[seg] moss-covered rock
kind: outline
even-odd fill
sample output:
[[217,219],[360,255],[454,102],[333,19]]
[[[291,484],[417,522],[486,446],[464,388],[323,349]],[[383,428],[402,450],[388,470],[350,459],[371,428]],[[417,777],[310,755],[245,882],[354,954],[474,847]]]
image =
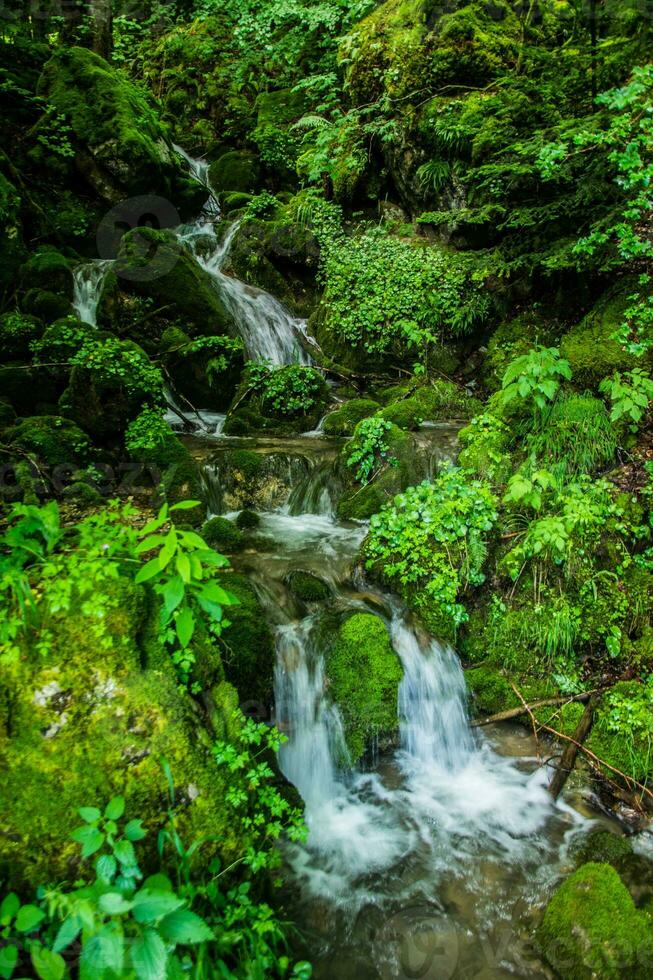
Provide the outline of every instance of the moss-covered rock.
[[570,850],[570,855],[578,866],[587,863],[596,863],[613,865],[618,871],[620,862],[624,857],[633,853],[632,842],[626,837],[606,830],[594,832],[585,836],[580,837],[575,841]]
[[255,511],[248,509],[241,510],[236,519],[236,526],[241,530],[246,531],[256,529],[260,524],[260,516]]
[[236,843],[224,809],[225,784],[210,755],[211,742],[189,697],[180,693],[172,662],[156,639],[151,647],[142,643],[143,620],[147,615],[141,591],[121,577],[94,584],[93,601],[73,604],[72,610],[47,618],[39,635],[39,648],[3,665],[0,687],[0,727],[6,731],[0,757],[0,874],[18,888],[77,878],[79,874],[79,849],[69,837],[79,820],[76,810],[83,805],[101,805],[114,795],[124,795],[128,818],[142,818],[149,833],[145,845],[152,854],[161,818],[165,779],[159,760],[165,757],[171,769],[179,802],[178,828],[185,840],[203,838],[210,842],[205,853],[235,854]]
[[47,290],[64,298],[69,302],[72,301],[74,285],[70,260],[53,247],[45,246],[35,251],[19,270],[24,291],[31,289]]
[[547,321],[535,311],[530,310],[525,313],[500,324],[489,339],[482,365],[482,375],[484,383],[490,391],[497,391],[500,387],[506,370],[511,361],[520,356],[526,354],[537,345],[554,346],[559,329],[558,325]]
[[[168,131],[162,124],[152,103],[143,90],[130,80],[127,75],[88,49],[79,47],[61,47],[45,66],[38,87],[38,92],[56,112],[64,116],[71,129],[77,166],[95,192],[107,202],[116,203],[131,195],[157,194],[174,202],[177,209],[188,216],[198,213],[204,202],[205,192],[184,174],[181,160],[172,147]],[[41,124],[46,125],[47,113]]]
[[482,665],[465,671],[465,679],[472,698],[473,705],[477,712],[490,715],[519,706],[519,701],[508,680],[505,676],[496,666]]
[[255,153],[243,150],[230,150],[218,158],[209,168],[208,177],[212,189],[217,195],[225,192],[254,193],[259,189],[261,178],[260,162]]
[[202,523],[206,510],[201,502],[204,494],[198,465],[186,447],[168,426],[158,408],[147,408],[129,423],[125,433],[125,446],[131,458],[140,464],[142,468],[139,478],[162,492],[169,504],[192,500],[198,500],[198,506],[184,511],[184,522],[196,526]]
[[301,570],[293,570],[287,577],[286,581],[290,592],[296,598],[304,602],[316,602],[323,601],[329,598],[331,594],[329,587],[323,580],[313,573]]
[[244,346],[240,339],[225,336],[213,337],[199,337],[193,340],[178,328],[170,327],[165,332],[160,343],[167,372],[174,384],[174,389],[196,407],[219,411],[226,410],[232,401],[243,370],[245,361]]
[[244,545],[243,534],[233,522],[223,517],[217,516],[209,519],[202,527],[202,535],[207,543],[216,550],[230,554],[242,549]]
[[316,278],[320,253],[318,242],[311,230],[295,221],[288,208],[280,208],[270,220],[249,219],[242,224],[233,241],[229,255],[229,265],[237,277],[272,294],[297,316],[307,318],[317,303]]
[[21,296],[20,303],[22,311],[48,323],[73,313],[72,307],[69,299],[50,290],[39,288],[31,288]]
[[357,435],[355,430],[353,439],[344,446],[340,457],[339,466],[340,472],[346,483],[346,489],[338,504],[338,514],[342,519],[364,520],[376,513],[398,493],[410,486],[419,482],[424,476],[424,463],[413,436],[393,425],[385,434],[385,441],[388,447],[385,463],[375,477],[366,486],[355,481],[355,467],[350,467],[347,462],[357,444]]
[[68,419],[57,416],[39,416],[31,418],[21,419],[16,426],[5,432],[4,439],[8,445],[51,467],[68,466],[75,468],[88,461],[91,447],[87,435],[73,422]]
[[356,763],[374,740],[386,740],[395,738],[398,729],[397,708],[397,693],[403,674],[400,662],[391,644],[388,631],[382,620],[372,614],[357,612],[340,626],[334,643],[326,658],[326,672],[329,684],[329,693],[339,708],[343,719],[346,739],[352,763]]
[[21,216],[21,198],[13,181],[9,161],[4,153],[0,151],[0,212],[3,218],[4,231],[0,241],[0,296],[4,298],[9,294],[25,254]]
[[223,577],[222,585],[237,598],[238,604],[227,607],[226,614],[230,624],[222,633],[223,657],[226,677],[237,688],[241,703],[250,701],[262,703],[266,709],[272,700],[275,659],[275,645],[274,638],[266,620],[260,603],[252,586],[246,576],[232,573]]
[[130,420],[134,419],[146,405],[159,404],[163,401],[162,377],[143,350],[135,343],[98,335],[96,339],[86,340],[83,350],[83,357],[73,366],[68,387],[60,399],[61,412],[73,420],[85,431],[98,440],[105,440],[123,434]]
[[176,326],[191,336],[236,334],[233,320],[211,279],[188,249],[169,231],[137,227],[123,236],[115,265],[105,280],[98,310],[98,324],[122,336],[132,337],[145,344],[148,340],[156,346],[164,330],[170,326]]
[[307,100],[304,93],[289,88],[261,93],[256,99],[257,123],[252,135],[253,141],[257,144],[261,161],[265,167],[268,178],[274,187],[294,187],[297,182],[296,162],[301,144],[301,135],[292,129],[292,124],[298,121],[305,113],[307,106]]
[[597,389],[602,379],[616,371],[628,370],[638,365],[638,359],[626,351],[613,337],[623,323],[623,314],[631,303],[628,298],[632,293],[632,285],[621,284],[608,291],[578,325],[562,338],[560,345],[560,355],[569,362],[572,372],[572,380],[576,386]]
[[402,429],[417,429],[425,421],[435,422],[456,419],[470,419],[481,412],[483,407],[481,402],[464,389],[447,380],[435,380],[431,384],[420,387],[407,397],[392,402],[379,412],[379,416],[386,419]]
[[375,414],[379,409],[379,403],[369,398],[355,398],[347,402],[326,417],[324,424],[324,433],[329,436],[352,436],[358,422]]
[[18,359],[28,360],[30,356],[30,345],[43,334],[43,323],[32,316],[16,311],[3,314],[0,318],[0,358],[4,361]]
[[611,980],[626,977],[639,980],[649,977],[653,958],[653,931],[650,918],[637,910],[629,893],[614,869],[607,864],[590,863],[582,866],[561,885],[548,904],[542,924],[538,931],[538,939],[549,962],[565,980],[590,980],[595,977]]
[[284,367],[268,369],[260,373],[257,378],[246,372],[241,387],[236,393],[233,410],[229,412],[224,430],[228,435],[244,435],[261,431],[272,432],[279,435],[288,435],[315,429],[326,408],[328,397],[328,389],[323,376],[317,369],[299,364],[292,364]]

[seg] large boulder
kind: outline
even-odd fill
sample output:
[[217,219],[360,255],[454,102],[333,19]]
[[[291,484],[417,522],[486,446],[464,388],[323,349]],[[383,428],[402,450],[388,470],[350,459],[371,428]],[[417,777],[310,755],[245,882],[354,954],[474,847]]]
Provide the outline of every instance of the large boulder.
[[232,401],[244,367],[244,345],[240,339],[224,336],[191,338],[178,328],[170,327],[163,336],[161,347],[167,372],[174,384],[174,389],[195,407],[220,411],[226,410]]
[[365,420],[356,427],[352,439],[343,447],[339,462],[339,470],[345,482],[345,491],[338,505],[338,515],[344,519],[365,520],[381,510],[382,506],[407,487],[418,483],[425,475],[425,462],[413,436],[390,423],[383,436],[387,450],[384,457],[376,460],[375,469],[368,483],[356,479],[357,465],[350,463],[352,455],[362,447],[365,439],[364,431],[361,427]]
[[190,336],[235,334],[233,319],[226,307],[214,282],[192,254],[170,231],[137,227],[123,236],[115,265],[105,280],[98,311],[98,324],[122,336],[131,337],[148,348],[156,348],[165,329],[173,324]]
[[[168,130],[162,123],[152,102],[145,92],[123,73],[86,48],[65,47],[59,49],[45,66],[38,85],[38,93],[54,111],[64,117],[72,132],[76,165],[95,192],[107,202],[115,204],[130,196],[154,193],[170,200],[183,215],[197,214],[204,203],[205,191],[185,176],[179,156],[173,150]],[[49,118],[46,112],[42,124]]]
[[562,883],[548,904],[538,935],[538,939],[549,962],[564,980],[591,980],[597,978],[616,980],[627,977],[631,980],[645,980],[650,977],[653,966],[653,930],[650,917],[636,908],[632,898],[616,871],[609,864],[589,863],[582,866]]

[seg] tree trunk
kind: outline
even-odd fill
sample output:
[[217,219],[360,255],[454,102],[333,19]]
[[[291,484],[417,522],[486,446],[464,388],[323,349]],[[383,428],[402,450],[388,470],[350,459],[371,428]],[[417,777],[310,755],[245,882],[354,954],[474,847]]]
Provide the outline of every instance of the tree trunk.
[[90,0],[90,7],[92,46],[92,50],[107,60],[111,59],[112,43],[112,0]]
[[560,762],[549,786],[549,791],[554,800],[558,798],[575,764],[579,750],[592,728],[595,704],[595,700],[591,698],[587,705],[571,741],[568,742],[562,754]]

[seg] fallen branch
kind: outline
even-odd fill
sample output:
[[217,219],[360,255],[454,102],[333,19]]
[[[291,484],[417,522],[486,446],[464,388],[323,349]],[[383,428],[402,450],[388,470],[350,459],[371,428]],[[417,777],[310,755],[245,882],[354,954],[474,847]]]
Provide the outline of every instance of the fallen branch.
[[550,706],[563,706],[569,703],[587,701],[597,691],[592,691],[583,693],[579,695],[560,697],[539,700],[527,706],[524,701],[522,706],[504,711],[485,718],[476,720],[471,723],[471,727],[483,727],[490,724],[513,720],[529,712],[529,709],[535,709]]
[[595,698],[590,698],[587,704],[573,737],[573,741],[567,743],[558,766],[548,787],[550,793],[554,800],[558,798],[573,770],[580,748],[591,731],[594,718]]
[[[525,706],[527,711],[531,715],[531,719],[537,723],[538,729],[546,731],[558,738],[575,745],[590,761],[590,765],[602,776],[601,767],[605,768],[623,779],[629,787],[636,788],[653,803],[653,792],[646,786],[599,757],[574,738],[563,733],[535,719],[531,710],[516,687],[511,685],[516,694]],[[641,801],[633,801],[641,805]],[[613,781],[606,777],[611,784]]]

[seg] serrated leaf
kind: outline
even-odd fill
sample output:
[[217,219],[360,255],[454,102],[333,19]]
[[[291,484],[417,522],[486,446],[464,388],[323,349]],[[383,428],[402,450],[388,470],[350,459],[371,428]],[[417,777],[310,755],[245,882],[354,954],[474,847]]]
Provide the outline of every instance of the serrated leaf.
[[167,614],[170,615],[178,606],[184,597],[185,591],[184,584],[182,580],[179,576],[175,576],[166,583],[162,591],[164,606]]
[[128,866],[136,864],[135,852],[132,844],[130,840],[119,840],[114,846],[113,850],[115,856],[120,863]]
[[143,934],[134,940],[130,953],[132,963],[138,980],[164,980],[166,970],[167,954],[165,944],[159,935],[153,930],[146,930]]
[[105,881],[110,882],[117,870],[117,863],[115,858],[111,855],[103,855],[96,861],[96,872],[99,878]]
[[123,796],[116,796],[110,800],[105,809],[104,815],[106,819],[115,821],[121,818],[125,809],[125,801]]
[[132,910],[133,902],[128,900],[119,892],[110,892],[103,895],[99,898],[98,904],[102,912],[108,915],[122,915]]
[[17,962],[18,956],[18,948],[14,945],[6,945],[0,949],[0,979],[7,980],[11,977]]
[[166,916],[159,925],[158,929],[163,938],[173,945],[186,944],[193,944],[210,941],[215,938],[214,933],[205,921],[198,915],[187,909],[181,909]]
[[184,904],[184,900],[179,898],[172,890],[160,890],[148,887],[142,887],[133,898],[133,916],[136,921],[143,923],[152,923],[181,908]]

